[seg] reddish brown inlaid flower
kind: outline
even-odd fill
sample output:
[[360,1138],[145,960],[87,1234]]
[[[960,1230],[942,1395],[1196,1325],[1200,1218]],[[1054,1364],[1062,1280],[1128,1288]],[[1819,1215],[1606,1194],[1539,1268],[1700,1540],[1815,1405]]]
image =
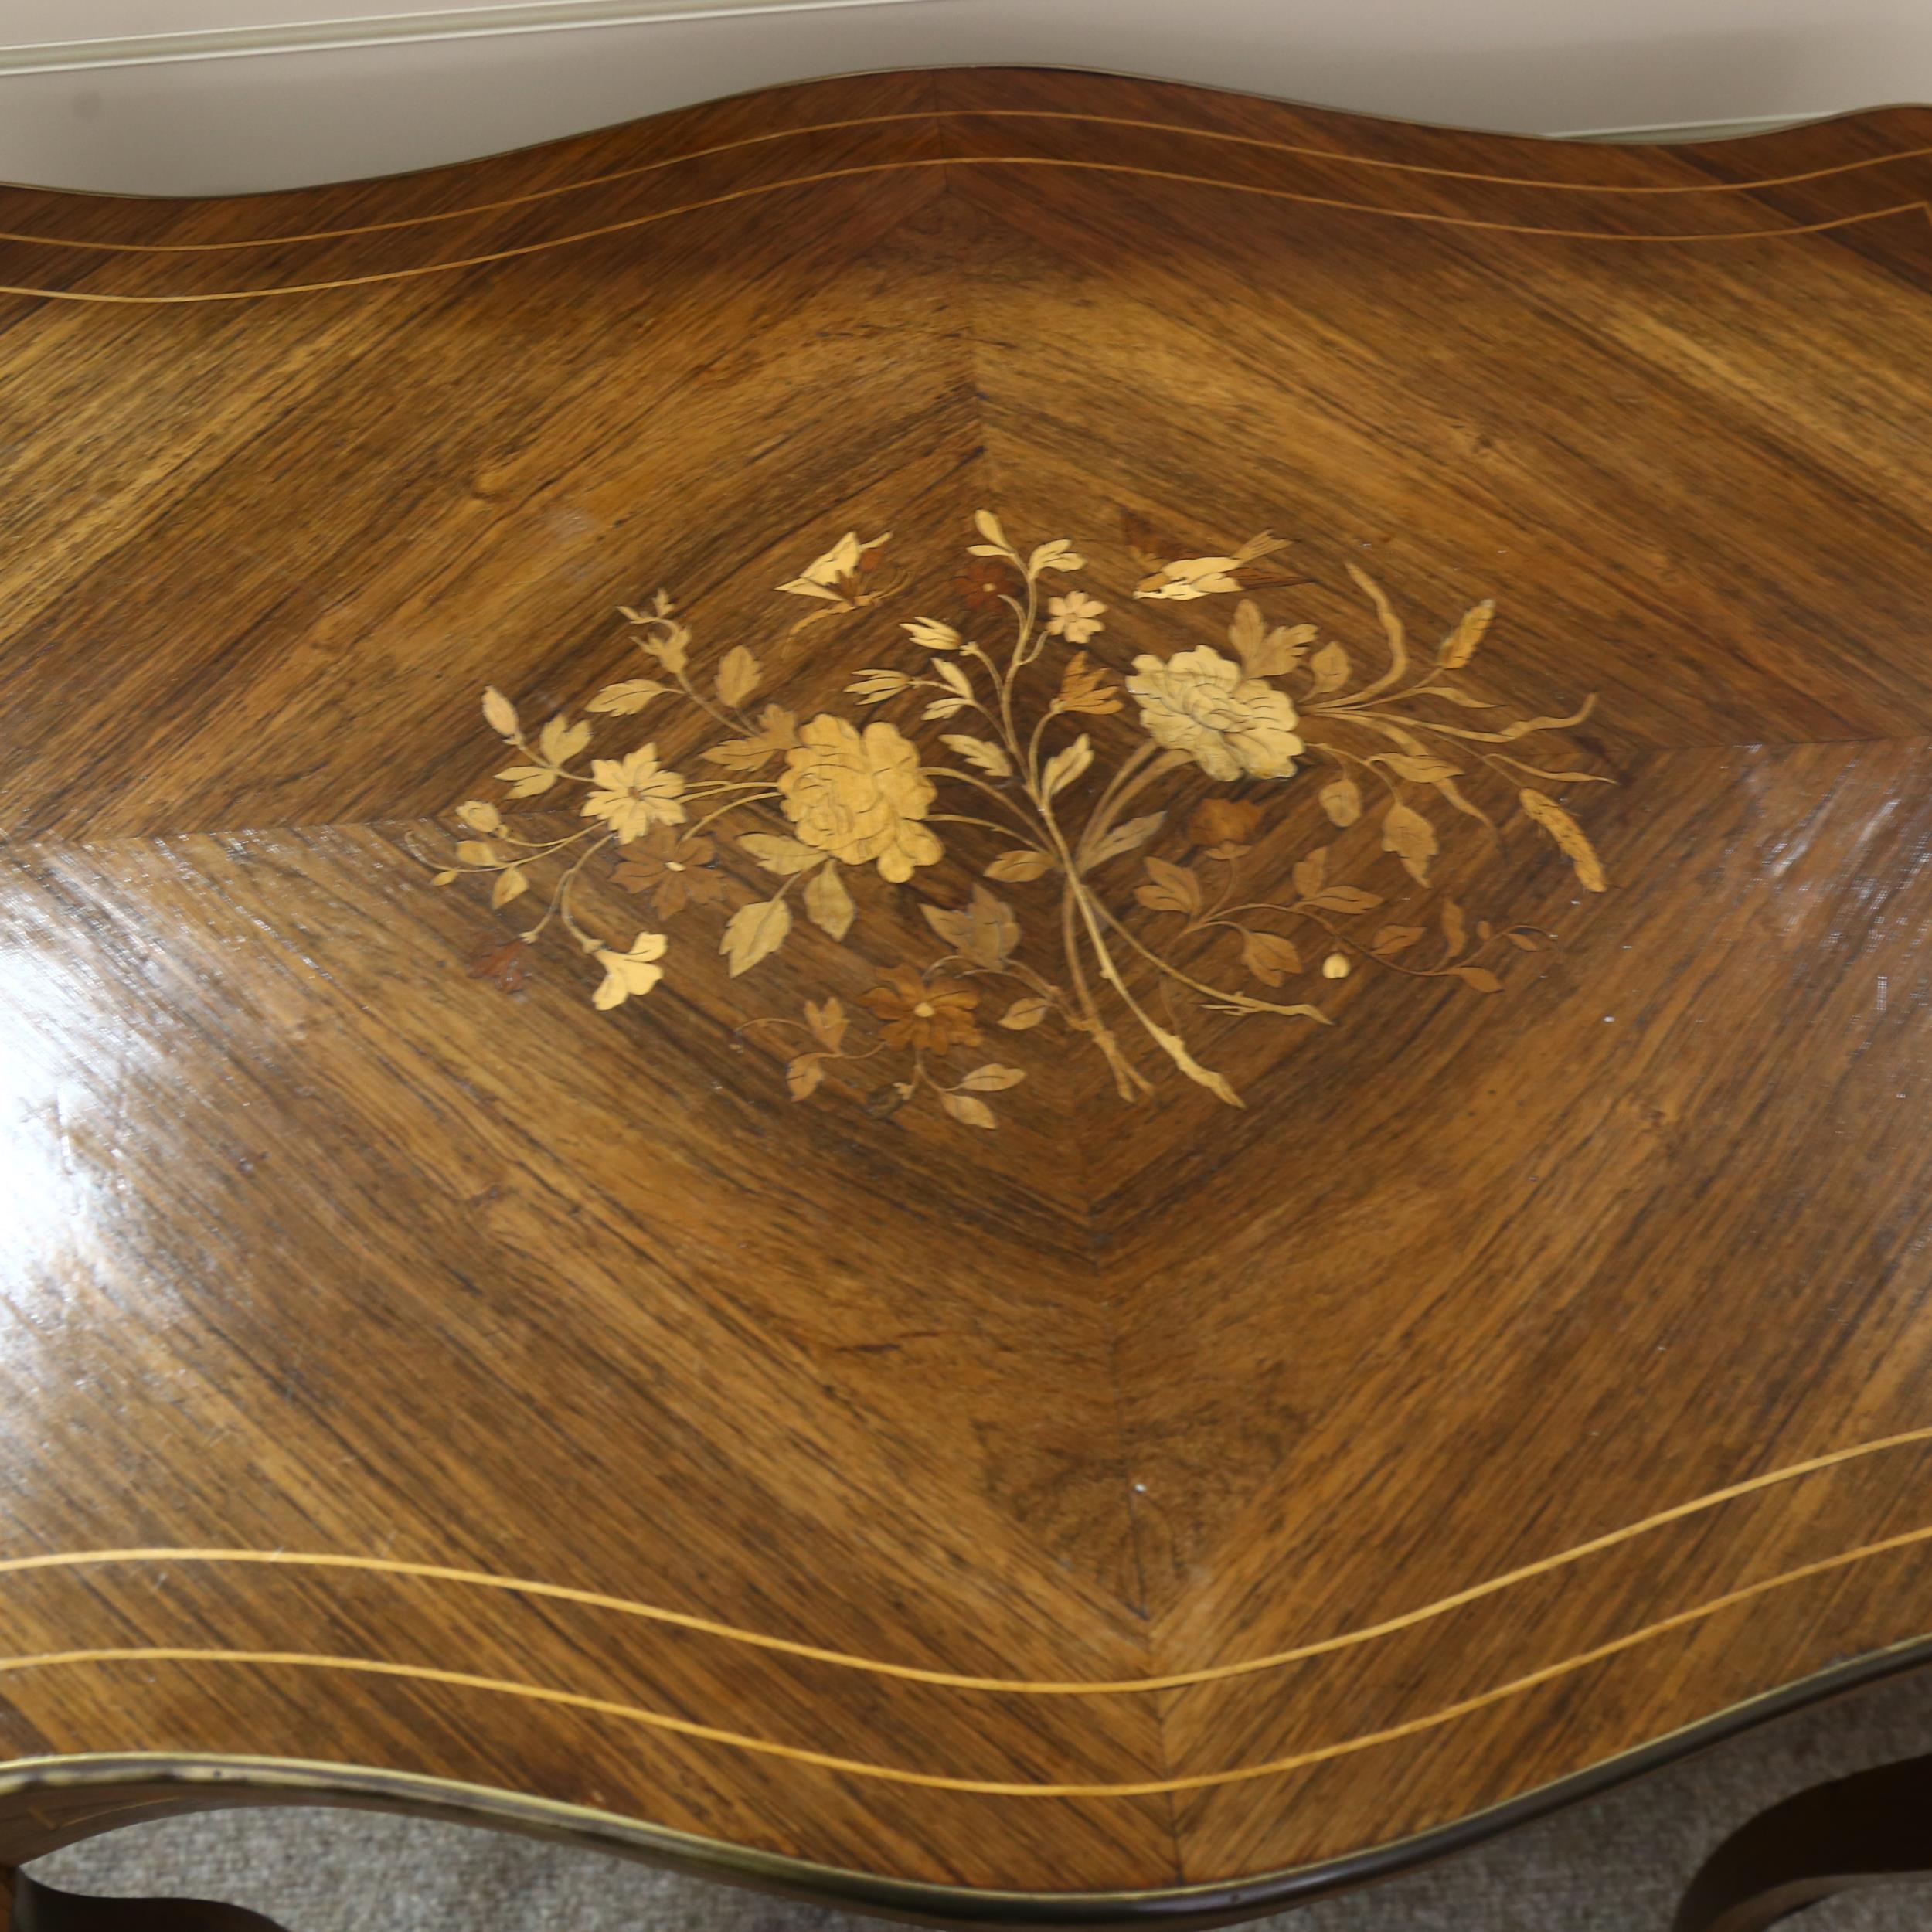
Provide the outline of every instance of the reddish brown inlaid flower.
[[515,939],[495,947],[486,944],[477,948],[470,957],[468,968],[470,977],[492,981],[506,992],[514,994],[522,991],[530,977],[528,964],[529,948],[521,939]]
[[711,840],[700,836],[681,837],[669,825],[655,825],[633,844],[614,874],[615,883],[626,889],[651,897],[661,918],[672,918],[687,905],[716,903],[725,893],[725,880],[712,866],[716,850]]
[[957,590],[962,600],[969,611],[979,611],[1000,606],[1002,598],[1015,594],[1019,583],[1015,572],[1003,560],[997,558],[975,558],[958,579]]
[[975,1046],[980,1039],[973,1015],[980,1001],[978,991],[958,981],[941,979],[927,981],[915,968],[900,966],[888,971],[885,983],[862,996],[862,1002],[883,1023],[883,1039],[889,1045],[944,1053],[954,1047]]

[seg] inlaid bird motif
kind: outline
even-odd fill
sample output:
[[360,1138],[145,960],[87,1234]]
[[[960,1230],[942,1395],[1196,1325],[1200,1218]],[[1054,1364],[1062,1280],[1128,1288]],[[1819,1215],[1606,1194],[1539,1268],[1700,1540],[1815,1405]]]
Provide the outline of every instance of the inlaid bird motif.
[[1134,538],[1136,533],[1129,528],[1130,547],[1137,563],[1147,573],[1132,593],[1138,600],[1188,601],[1213,594],[1237,592],[1266,585],[1300,581],[1271,568],[1257,568],[1260,560],[1287,547],[1288,542],[1265,530],[1239,546],[1231,554],[1184,557],[1168,563]]

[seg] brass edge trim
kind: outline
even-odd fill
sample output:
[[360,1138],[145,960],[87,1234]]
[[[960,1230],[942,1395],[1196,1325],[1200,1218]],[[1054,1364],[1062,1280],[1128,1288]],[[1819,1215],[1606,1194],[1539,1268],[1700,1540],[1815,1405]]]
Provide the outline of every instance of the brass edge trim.
[[1889,1450],[1932,1442],[1932,1424],[1832,1451],[1741,1480],[1392,1617],[1259,1658],[1146,1678],[1112,1680],[1028,1679],[969,1674],[869,1658],[608,1594],[567,1585],[409,1560],[326,1553],[156,1546],[56,1553],[0,1560],[0,1577],[43,1570],[135,1563],[202,1563],[340,1570],[495,1590],[607,1611],[836,1667],[960,1689],[1029,1696],[1098,1696],[1164,1691],[1264,1672],[1372,1641],[1420,1624],[1662,1527],[1745,1496]]
[[[1067,110],[948,107],[845,118],[747,136],[522,194],[386,221],[224,241],[165,243],[115,243],[0,230],[0,241],[96,253],[149,255],[230,253],[388,233],[505,211],[775,142],[872,127],[975,118],[1063,122],[1178,135],[1328,163],[1488,185],[1515,187],[1561,193],[1644,196],[1743,193],[1804,184],[1932,155],[1931,145],[1780,175],[1736,182],[1716,181],[1656,184],[1569,182],[1461,169],[1332,150],[1183,124]],[[184,205],[206,205],[225,197],[188,197]],[[1550,137],[1567,141],[1608,137]],[[1812,124],[1785,121],[1780,128]]]
[[607,1699],[438,1667],[303,1652],[150,1646],[106,1647],[0,1658],[0,1675],[29,1670],[124,1662],[212,1663],[338,1671],[474,1689],[589,1712],[693,1740],[863,1779],[974,1795],[1028,1799],[1124,1800],[1210,1789],[1286,1774],[1424,1733],[1503,1702],[1787,1585],[1843,1569],[1864,1560],[1932,1541],[1931,1525],[1791,1570],[1712,1599],[1413,1719],[1252,1765],[1153,1779],[1060,1784],[973,1778],[889,1766],[764,1739]]
[[32,1843],[7,1832],[0,1852],[20,1863],[140,1818],[263,1804],[323,1804],[414,1815],[500,1829],[817,1903],[957,1927],[1104,1927],[1157,1923],[1182,1932],[1271,1913],[1458,1853],[1779,1719],[1932,1662],[1932,1634],[1908,1638],[1729,1706],[1590,1766],[1439,1826],[1339,1856],[1244,1876],[1135,1889],[1039,1892],[896,1878],[732,1843],[579,1804],[430,1775],[301,1760],[189,1753],[87,1753],[0,1764],[0,1798],[69,1790],[128,1793],[125,1818],[95,1811],[80,1829],[43,1824]]
[[1395,209],[1172,171],[1115,163],[1023,155],[935,156],[826,170],[740,189],[675,207],[539,242],[444,261],[314,282],[190,294],[136,294],[0,285],[0,295],[60,301],[148,307],[183,306],[315,294],[398,282],[508,261],[643,228],[674,217],[801,188],[842,180],[939,168],[996,167],[1055,168],[1199,186],[1309,206],[1463,230],[1608,243],[1676,244],[1785,239],[1831,232],[1900,214],[1932,211],[1932,204],[1917,200],[1812,223],[1764,229],[1660,234],[1583,230],[1452,216],[1432,211]]

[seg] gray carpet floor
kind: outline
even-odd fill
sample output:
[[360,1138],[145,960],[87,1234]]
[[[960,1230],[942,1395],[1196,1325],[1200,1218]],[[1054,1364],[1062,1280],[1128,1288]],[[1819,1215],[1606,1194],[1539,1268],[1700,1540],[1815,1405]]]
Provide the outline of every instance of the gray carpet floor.
[[[199,1896],[231,1900],[268,1913],[295,1932],[860,1932],[860,1921],[587,1852],[566,1851],[479,1830],[363,1814],[293,1808],[206,1815],[131,1827],[36,1862],[35,1874],[63,1889],[105,1894]],[[1706,1852],[1729,1830],[1784,1795],[1876,1764],[1932,1752],[1932,1670],[1792,1717],[1451,1860],[1267,1923],[1315,1932],[1665,1932],[1678,1892]],[[1903,1932],[1932,1922],[1932,1883],[1828,1901],[1804,1916],[1806,1932]]]

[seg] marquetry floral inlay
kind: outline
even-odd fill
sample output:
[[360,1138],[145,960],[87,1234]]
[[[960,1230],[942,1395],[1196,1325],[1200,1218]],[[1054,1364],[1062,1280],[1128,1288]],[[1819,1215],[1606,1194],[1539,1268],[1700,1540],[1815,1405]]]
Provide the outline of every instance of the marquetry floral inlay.
[[[1430,652],[1417,654],[1382,586],[1349,563],[1380,641],[1373,665],[1311,624],[1273,622],[1248,592],[1265,580],[1257,561],[1284,546],[1265,532],[1223,555],[1144,563],[1134,598],[1160,607],[1235,597],[1217,638],[1104,662],[1107,604],[1068,580],[1087,565],[1065,538],[1023,548],[981,511],[952,614],[898,622],[880,662],[851,674],[841,706],[804,716],[765,694],[768,665],[744,644],[706,654],[668,594],[625,611],[647,672],[597,690],[577,720],[560,713],[530,733],[509,698],[492,687],[483,715],[513,755],[498,774],[508,796],[583,821],[536,833],[482,799],[459,808],[465,833],[436,883],[483,874],[499,908],[530,896],[540,913],[474,969],[513,991],[526,980],[519,961],[555,925],[594,964],[590,1000],[607,1011],[646,996],[713,947],[733,980],[772,961],[808,925],[835,946],[849,980],[861,920],[903,934],[878,896],[912,895],[930,943],[872,967],[872,985],[842,1000],[821,982],[791,1015],[755,1014],[740,1029],[779,1050],[791,1097],[802,1101],[831,1080],[883,1113],[923,1100],[972,1128],[998,1125],[989,1097],[1029,1077],[988,1043],[1054,1025],[1104,1059],[1122,1098],[1141,1098],[1162,1064],[1240,1106],[1226,1073],[1197,1056],[1206,1014],[1332,1025],[1321,998],[1362,971],[1498,992],[1502,958],[1551,943],[1537,927],[1477,916],[1431,883],[1450,830],[1501,846],[1505,811],[1555,845],[1589,892],[1605,889],[1602,865],[1557,791],[1604,777],[1518,752],[1521,740],[1577,726],[1588,715],[1518,716],[1462,679],[1490,627],[1494,604],[1477,604]],[[906,586],[855,532],[777,590],[811,605],[784,636],[905,598]],[[629,717],[695,712],[709,740],[673,762],[654,735],[593,748]],[[1298,787],[1312,788],[1324,835],[1285,854],[1270,840]],[[1434,899],[1395,917],[1377,875],[1386,865]],[[977,879],[947,898],[921,878],[970,852]],[[584,903],[599,880],[631,898],[637,912],[620,924]]]

